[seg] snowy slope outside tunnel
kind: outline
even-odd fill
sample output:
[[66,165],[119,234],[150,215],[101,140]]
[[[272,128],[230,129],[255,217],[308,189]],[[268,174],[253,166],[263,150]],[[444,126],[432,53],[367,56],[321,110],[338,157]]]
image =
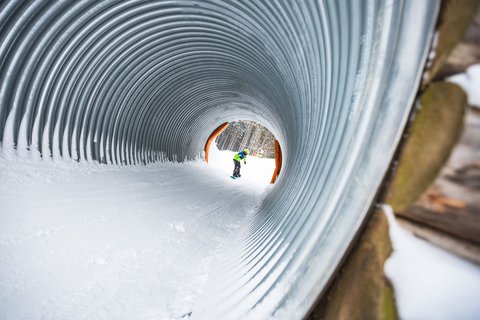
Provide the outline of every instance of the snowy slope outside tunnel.
[[[45,161],[2,154],[0,158],[0,272],[0,319],[101,319],[175,319],[191,312],[224,245],[235,241],[245,221],[260,203],[265,187],[264,183],[254,184],[246,171],[244,180],[233,181],[222,170],[221,162],[208,166],[200,161],[184,164],[166,163],[149,165],[145,167],[118,167],[69,161]],[[214,147],[217,160],[230,158],[232,152],[222,152]]]
[[[234,181],[233,182],[240,185],[244,188],[250,188],[262,192],[262,190],[267,188],[270,184],[275,167],[275,159],[267,158],[261,158],[250,154],[247,158],[247,165],[241,163],[241,178]],[[212,170],[216,170],[224,176],[227,177],[231,176],[233,171],[233,157],[235,156],[236,152],[225,150],[220,151],[215,143],[210,148],[209,162],[208,165],[212,167]]]
[[455,319],[474,320],[479,318],[480,312],[480,306],[477,301],[480,294],[480,267],[470,261],[463,259],[428,242],[416,236],[409,231],[401,227],[396,220],[391,207],[387,205],[381,205],[388,220],[390,238],[392,242],[393,252],[384,265],[385,274],[391,281],[394,288],[397,307],[400,319],[431,319],[446,320]]

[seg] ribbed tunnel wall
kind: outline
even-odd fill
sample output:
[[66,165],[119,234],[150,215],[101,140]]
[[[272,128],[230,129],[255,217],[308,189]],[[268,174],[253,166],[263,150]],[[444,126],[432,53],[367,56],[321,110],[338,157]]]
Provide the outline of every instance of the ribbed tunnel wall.
[[270,129],[280,141],[284,155],[282,175],[246,228],[243,241],[233,246],[232,251],[194,315],[240,317],[301,317],[308,311],[332,274],[367,213],[387,168],[406,122],[421,75],[431,39],[439,3],[435,0],[366,1],[292,1],[288,0],[270,1],[36,1],[10,0],[0,3],[0,137],[4,149],[39,151],[44,158],[62,157],[115,164],[140,164],[162,160],[190,160],[201,156],[208,136],[222,122],[243,119],[258,121]]

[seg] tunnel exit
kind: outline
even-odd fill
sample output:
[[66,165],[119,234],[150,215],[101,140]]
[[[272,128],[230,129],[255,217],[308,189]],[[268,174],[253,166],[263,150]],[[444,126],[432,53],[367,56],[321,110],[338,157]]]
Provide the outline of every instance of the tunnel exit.
[[[280,145],[272,132],[258,122],[241,120],[228,123],[226,122],[217,127],[210,136],[205,146],[205,161],[224,172],[230,174],[230,178],[247,180],[251,183],[266,185],[274,183],[280,173],[282,157],[281,152]],[[237,174],[236,169],[241,173]]]

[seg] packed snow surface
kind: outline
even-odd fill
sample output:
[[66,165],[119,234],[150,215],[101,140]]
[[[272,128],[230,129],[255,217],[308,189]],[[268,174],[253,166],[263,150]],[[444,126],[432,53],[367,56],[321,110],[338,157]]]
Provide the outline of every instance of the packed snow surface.
[[421,319],[452,320],[450,319],[475,320],[480,318],[480,267],[473,264],[416,237],[399,226],[395,220],[392,210],[388,205],[383,207],[389,222],[389,231],[393,249],[393,253],[387,261],[384,268],[386,274],[393,284],[400,318],[406,320]]
[[274,159],[249,158],[246,166],[242,165],[242,179],[233,180],[229,177],[233,169],[233,152],[220,152],[212,147],[209,166],[201,162],[180,163],[162,163],[145,166],[123,166],[103,165],[62,160],[58,161],[44,160],[0,152],[0,319],[180,319],[188,316],[208,279],[209,273],[225,246],[240,232],[243,221],[254,213],[255,208],[265,194],[273,171]]
[[476,64],[469,67],[465,73],[458,74],[451,77],[448,80],[455,83],[459,85],[464,89],[467,94],[469,104],[478,108],[480,108],[480,64]]

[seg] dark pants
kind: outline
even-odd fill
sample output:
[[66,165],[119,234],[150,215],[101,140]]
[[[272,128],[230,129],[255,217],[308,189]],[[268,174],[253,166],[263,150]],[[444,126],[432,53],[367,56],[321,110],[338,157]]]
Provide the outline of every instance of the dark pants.
[[234,166],[233,176],[236,177],[240,177],[240,171],[241,165],[239,161],[235,160],[233,160],[234,164],[235,168]]

